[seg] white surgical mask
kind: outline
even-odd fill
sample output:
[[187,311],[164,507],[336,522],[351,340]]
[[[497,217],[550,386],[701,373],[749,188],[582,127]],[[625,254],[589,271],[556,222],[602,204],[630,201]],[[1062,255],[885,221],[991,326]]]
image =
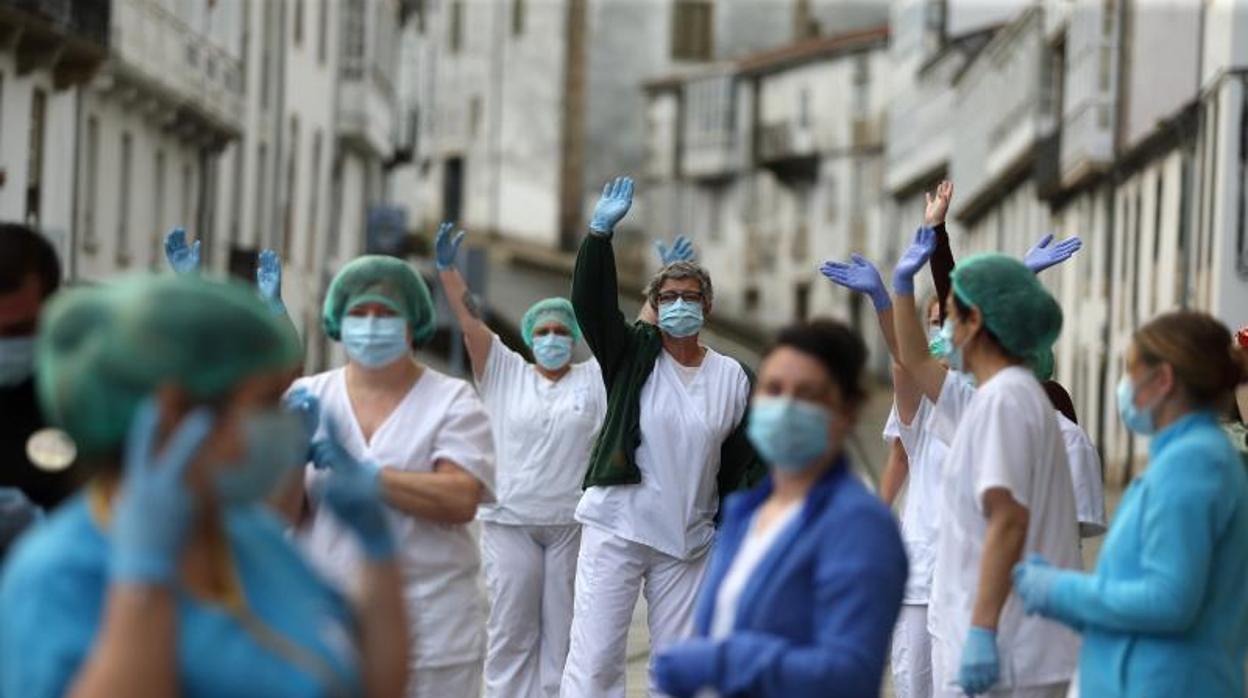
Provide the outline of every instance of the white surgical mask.
[[388,365],[407,354],[410,350],[406,334],[407,322],[404,317],[348,316],[343,319],[341,332],[342,342],[347,353],[355,362],[366,368],[377,368]]
[[572,355],[573,342],[571,337],[552,333],[534,338],[532,347],[535,360],[543,368],[550,371],[560,370],[570,362]]

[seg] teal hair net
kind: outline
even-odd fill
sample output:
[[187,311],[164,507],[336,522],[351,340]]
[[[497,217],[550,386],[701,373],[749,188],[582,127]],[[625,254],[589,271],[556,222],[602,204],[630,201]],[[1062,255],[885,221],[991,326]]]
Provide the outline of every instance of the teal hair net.
[[330,284],[324,303],[322,319],[325,332],[331,339],[340,340],[342,319],[351,308],[363,302],[377,302],[387,306],[407,319],[414,345],[422,345],[432,337],[436,328],[436,313],[429,290],[423,279],[405,262],[397,258],[380,255],[365,255],[346,264]]
[[1025,265],[1012,257],[992,253],[977,255],[958,263],[952,275],[953,292],[962,303],[979,308],[985,326],[997,339],[1008,354],[1023,360],[1032,368],[1040,360],[1039,353],[1050,351],[1061,330],[1063,319],[1060,306]]
[[36,346],[37,389],[46,418],[69,434],[81,455],[105,455],[120,449],[138,405],[158,387],[168,383],[182,387],[196,400],[210,401],[227,394],[246,378],[269,371],[284,371],[300,361],[301,349],[298,341],[256,294],[253,287],[234,282],[215,281],[193,275],[139,275],[105,286],[76,288],[60,293],[52,300],[42,318]]
[[574,341],[578,341],[580,337],[580,331],[571,302],[565,298],[553,297],[539,301],[528,309],[522,319],[522,333],[525,344],[531,347],[533,343],[533,335],[535,328],[552,320],[557,322],[568,329]]

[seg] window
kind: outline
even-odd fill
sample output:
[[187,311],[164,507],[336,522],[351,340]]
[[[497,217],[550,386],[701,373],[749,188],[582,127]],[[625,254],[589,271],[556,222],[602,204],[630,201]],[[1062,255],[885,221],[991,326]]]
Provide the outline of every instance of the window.
[[261,234],[266,229],[265,212],[265,203],[267,199],[267,192],[268,174],[267,145],[261,142],[257,147],[256,182],[254,186],[255,194],[255,200],[253,229],[255,236],[255,245],[260,246],[267,244]]
[[525,15],[526,9],[525,4],[525,0],[512,0],[512,24],[511,28],[513,36],[520,36],[524,33],[525,25]]
[[180,224],[189,231],[195,227],[196,219],[194,208],[194,175],[191,163],[185,163],[182,168],[181,177],[182,183],[180,214]]
[[153,168],[153,180],[151,202],[152,206],[151,217],[151,226],[154,236],[152,257],[150,261],[150,267],[154,270],[159,269],[161,253],[161,244],[165,231],[163,217],[163,205],[165,198],[165,155],[163,151],[158,149],[155,154]]
[[342,27],[342,63],[341,70],[343,77],[350,79],[362,79],[365,69],[365,45],[366,21],[364,0],[347,0]]
[[314,269],[316,246],[316,242],[319,238],[318,229],[318,218],[319,206],[321,199],[319,187],[322,164],[323,137],[319,128],[314,134],[310,166],[310,187],[308,218],[308,232],[305,262],[305,268],[310,271]]
[[300,46],[302,42],[304,19],[304,4],[306,0],[293,0],[294,10],[294,14],[293,40],[296,47]]
[[319,64],[324,65],[327,59],[328,31],[328,20],[330,10],[328,0],[320,0],[320,4],[318,12],[318,41],[317,56]]
[[118,184],[118,204],[115,258],[118,265],[122,267],[128,266],[129,260],[130,194],[130,181],[132,169],[132,135],[126,131],[121,137],[120,172]]
[[294,231],[293,227],[294,205],[297,193],[297,171],[298,153],[300,145],[299,128],[299,121],[297,116],[292,116],[290,122],[290,146],[286,179],[287,183],[284,212],[283,233],[283,238],[281,246],[281,254],[284,259],[290,259],[291,244]]
[[839,209],[838,190],[838,184],[834,175],[829,175],[825,185],[825,198],[824,205],[826,222],[831,223],[835,223],[838,218]]
[[463,4],[462,0],[453,0],[450,6],[449,27],[449,34],[448,41],[451,53],[457,53],[461,50],[462,42]]
[[1111,47],[1107,46],[1103,46],[1100,50],[1099,71],[1099,87],[1100,91],[1105,92],[1109,91],[1111,87],[1113,52]]
[[811,124],[810,113],[810,96],[808,88],[804,87],[799,90],[798,120],[800,128],[809,128]]
[[470,99],[469,108],[469,132],[471,136],[476,137],[479,131],[482,114],[482,101],[480,95],[475,95]]
[[1116,0],[1103,0],[1102,7],[1102,35],[1107,38],[1111,36],[1114,28],[1115,19],[1115,15],[1117,11],[1117,4]]
[[854,66],[853,83],[856,87],[868,85],[870,78],[870,70],[869,55],[865,53],[860,53],[855,57]]
[[268,108],[271,79],[271,60],[272,54],[270,36],[272,13],[276,3],[265,3],[262,10],[262,27],[260,43],[261,47],[261,64],[259,68],[261,75],[260,96],[261,108]]
[[244,154],[241,144],[236,144],[233,148],[233,180],[231,184],[231,208],[228,247],[231,248],[238,244],[241,232],[243,205],[243,187],[244,173],[243,166]]
[[29,225],[38,227],[40,216],[41,187],[44,156],[44,140],[46,113],[46,93],[40,89],[35,89],[32,94],[31,113],[28,137],[26,200],[25,222]]
[[796,321],[805,321],[809,315],[809,306],[811,286],[809,282],[802,282],[795,285],[794,290],[794,317]]
[[747,313],[753,313],[757,311],[760,303],[760,295],[759,291],[755,286],[745,289],[743,301],[744,308]]
[[706,61],[711,59],[713,52],[713,8],[710,0],[676,0],[673,9],[672,22],[671,55],[674,60]]
[[99,123],[96,117],[92,116],[87,118],[86,135],[86,152],[84,194],[84,218],[83,222],[84,230],[84,250],[89,253],[95,252],[97,236],[95,212],[97,207],[97,188],[99,159],[98,155],[99,145]]

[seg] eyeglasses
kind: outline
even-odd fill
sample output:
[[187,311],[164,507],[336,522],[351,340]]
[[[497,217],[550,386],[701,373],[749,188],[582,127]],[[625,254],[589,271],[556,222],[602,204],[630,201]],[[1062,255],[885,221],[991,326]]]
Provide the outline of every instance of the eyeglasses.
[[659,294],[657,298],[660,305],[665,305],[673,303],[679,299],[689,303],[702,303],[704,296],[702,292],[698,291],[687,291],[683,292],[667,291]]

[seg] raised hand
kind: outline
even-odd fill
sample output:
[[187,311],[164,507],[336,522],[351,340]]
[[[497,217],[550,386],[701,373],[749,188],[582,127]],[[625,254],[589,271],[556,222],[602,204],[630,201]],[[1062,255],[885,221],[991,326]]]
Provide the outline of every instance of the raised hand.
[[934,194],[925,192],[926,207],[925,211],[924,224],[930,228],[944,223],[953,194],[953,183],[948,180],[943,180],[938,185]]
[[678,262],[695,260],[695,255],[692,243],[685,236],[681,235],[676,237],[670,249],[662,240],[656,240],[654,246],[663,266]]
[[631,206],[634,189],[633,179],[626,177],[618,177],[605,185],[602,195],[596,205],[589,226],[590,232],[596,235],[605,237],[611,235],[616,224],[623,219]]
[[270,249],[265,249],[259,254],[256,275],[257,287],[261,296],[275,312],[284,312],[285,309],[281,297],[282,266],[280,259],[276,252]]
[[853,254],[849,263],[826,261],[819,271],[834,283],[846,288],[869,295],[878,314],[891,306],[891,298],[877,269],[869,260],[858,254]]
[[932,228],[926,226],[919,229],[916,234],[913,242],[898,261],[893,274],[893,283],[894,291],[899,294],[910,295],[914,294],[913,278],[918,272],[930,259],[936,248],[936,233]]
[[455,267],[461,245],[466,233],[462,230],[453,236],[454,223],[450,221],[444,221],[439,227],[435,240],[435,266],[441,272]]
[[200,266],[200,251],[201,241],[196,240],[193,245],[188,246],[184,229],[178,227],[171,230],[165,237],[164,244],[166,258],[171,268],[178,273],[189,273],[198,271]]
[[1051,233],[1041,238],[1026,254],[1023,260],[1024,264],[1034,273],[1039,273],[1053,266],[1063,263],[1081,249],[1082,241],[1077,235],[1052,245],[1055,236]]

